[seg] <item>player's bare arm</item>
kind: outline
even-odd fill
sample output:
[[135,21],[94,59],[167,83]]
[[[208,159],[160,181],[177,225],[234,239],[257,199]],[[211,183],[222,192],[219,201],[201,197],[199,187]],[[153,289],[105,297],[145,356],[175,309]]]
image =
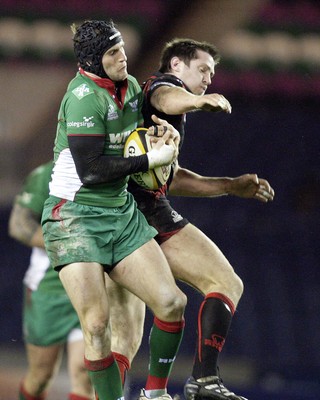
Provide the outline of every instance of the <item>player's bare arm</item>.
[[208,94],[200,96],[197,96],[195,105],[196,109],[200,109],[204,111],[214,112],[218,112],[222,111],[230,114],[232,112],[232,108],[230,103],[223,95],[215,93],[211,93],[213,94]]
[[200,109],[204,111],[215,112],[223,111],[227,113],[231,113],[232,109],[230,102],[222,95],[216,93],[203,95],[196,95],[191,93],[180,87],[161,86],[152,94],[151,101],[152,106],[164,113],[171,115],[177,115]]
[[208,177],[202,176],[194,172],[176,165],[173,181],[171,182],[169,194],[175,196],[198,197],[216,197],[226,195],[226,181],[230,178],[218,178]]
[[31,209],[22,206],[16,203],[13,208],[10,216],[9,225],[9,235],[13,238],[25,245],[32,247],[39,247],[44,248],[44,244],[41,225],[38,220],[39,218]]
[[235,178],[227,177],[208,177],[199,175],[192,171],[178,166],[175,171],[174,177],[170,187],[170,195],[196,197],[217,197],[225,195],[232,195],[244,198],[252,198],[264,202],[272,201],[274,197],[274,191],[265,179],[258,178],[256,174],[246,174]]
[[197,110],[196,103],[198,96],[186,91],[184,88],[178,87],[165,86],[161,86],[155,90],[151,97],[151,105],[161,112],[165,113],[169,115],[176,115],[183,114],[190,111]]

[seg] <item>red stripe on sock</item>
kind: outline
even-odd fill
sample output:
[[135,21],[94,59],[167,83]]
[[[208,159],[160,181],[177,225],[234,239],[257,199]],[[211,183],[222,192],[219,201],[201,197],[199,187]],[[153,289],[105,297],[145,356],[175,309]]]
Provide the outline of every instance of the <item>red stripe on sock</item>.
[[68,400],[90,400],[90,398],[89,397],[85,397],[72,393],[70,393],[68,397]]
[[205,300],[201,303],[198,315],[198,350],[198,354],[199,360],[201,363],[202,359],[202,353],[201,349],[202,337],[202,329],[201,322],[202,310],[205,304]]
[[114,356],[115,360],[120,362],[124,365],[127,370],[129,370],[131,366],[130,363],[130,362],[127,357],[122,354],[116,352],[112,352],[112,353]]
[[209,293],[206,297],[205,295],[205,299],[210,298],[217,298],[219,299],[227,305],[230,309],[232,316],[234,315],[236,309],[234,303],[226,296],[220,293],[215,292],[211,292],[213,293]]
[[153,390],[166,389],[168,382],[168,377],[164,378],[161,378],[149,375],[145,386],[145,390]]
[[126,373],[130,368],[130,362],[127,357],[122,354],[116,352],[112,352],[116,361],[118,365],[122,382],[122,384],[124,384],[126,375]]
[[115,360],[113,354],[111,353],[110,355],[102,359],[98,360],[89,360],[85,358],[84,359],[85,366],[87,370],[92,371],[99,371],[108,368]]
[[160,329],[166,332],[173,333],[178,333],[182,331],[185,325],[185,321],[183,317],[181,321],[171,322],[162,321],[156,317],[154,317],[154,324]]
[[21,383],[19,391],[23,395],[26,400],[44,400],[45,398],[45,393],[42,394],[38,396],[33,396],[28,393],[25,389],[23,383]]

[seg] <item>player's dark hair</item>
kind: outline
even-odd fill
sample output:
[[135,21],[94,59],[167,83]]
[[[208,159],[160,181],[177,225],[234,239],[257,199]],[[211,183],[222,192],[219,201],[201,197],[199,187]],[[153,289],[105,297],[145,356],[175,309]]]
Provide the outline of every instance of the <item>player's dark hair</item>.
[[215,64],[218,64],[220,60],[220,55],[217,49],[213,44],[203,41],[197,41],[192,39],[184,38],[176,38],[165,44],[161,54],[160,61],[160,66],[159,71],[163,73],[168,72],[171,70],[170,64],[173,57],[177,57],[181,59],[187,65],[189,65],[191,60],[197,59],[197,50],[201,50],[209,54],[213,57]]
[[102,57],[107,50],[122,40],[121,34],[120,33],[115,26],[111,19],[107,21],[88,20],[79,25],[74,24],[70,27],[73,33],[74,52],[79,64],[85,71],[93,73],[101,77],[107,77],[102,65]]

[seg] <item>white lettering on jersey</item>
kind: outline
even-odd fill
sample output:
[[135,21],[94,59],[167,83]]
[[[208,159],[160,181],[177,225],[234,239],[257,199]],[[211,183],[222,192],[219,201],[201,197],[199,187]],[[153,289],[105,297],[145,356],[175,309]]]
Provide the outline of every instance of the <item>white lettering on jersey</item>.
[[130,135],[131,131],[124,131],[126,132],[115,133],[111,133],[109,134],[110,142],[110,147],[112,147],[112,145],[119,144],[124,144],[126,141],[128,136]]
[[94,117],[93,116],[89,117],[84,116],[83,119],[83,121],[73,121],[67,122],[67,127],[75,127],[79,128],[82,127],[91,128],[95,126],[95,123],[92,121]]

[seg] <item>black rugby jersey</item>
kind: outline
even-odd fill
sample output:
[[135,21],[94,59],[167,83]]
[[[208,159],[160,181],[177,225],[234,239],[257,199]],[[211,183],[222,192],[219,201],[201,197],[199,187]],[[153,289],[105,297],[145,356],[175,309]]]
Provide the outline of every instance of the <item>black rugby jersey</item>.
[[154,108],[151,104],[150,99],[155,90],[160,86],[174,86],[181,87],[189,91],[185,84],[178,78],[171,74],[164,74],[160,72],[156,72],[156,73],[146,80],[142,85],[142,89],[144,93],[144,98],[142,110],[144,121],[145,128],[155,124],[150,117],[154,114],[160,118],[166,120],[177,129],[180,134],[181,138],[179,148],[180,151],[183,144],[185,133],[186,114],[173,115],[169,115],[161,112]]

